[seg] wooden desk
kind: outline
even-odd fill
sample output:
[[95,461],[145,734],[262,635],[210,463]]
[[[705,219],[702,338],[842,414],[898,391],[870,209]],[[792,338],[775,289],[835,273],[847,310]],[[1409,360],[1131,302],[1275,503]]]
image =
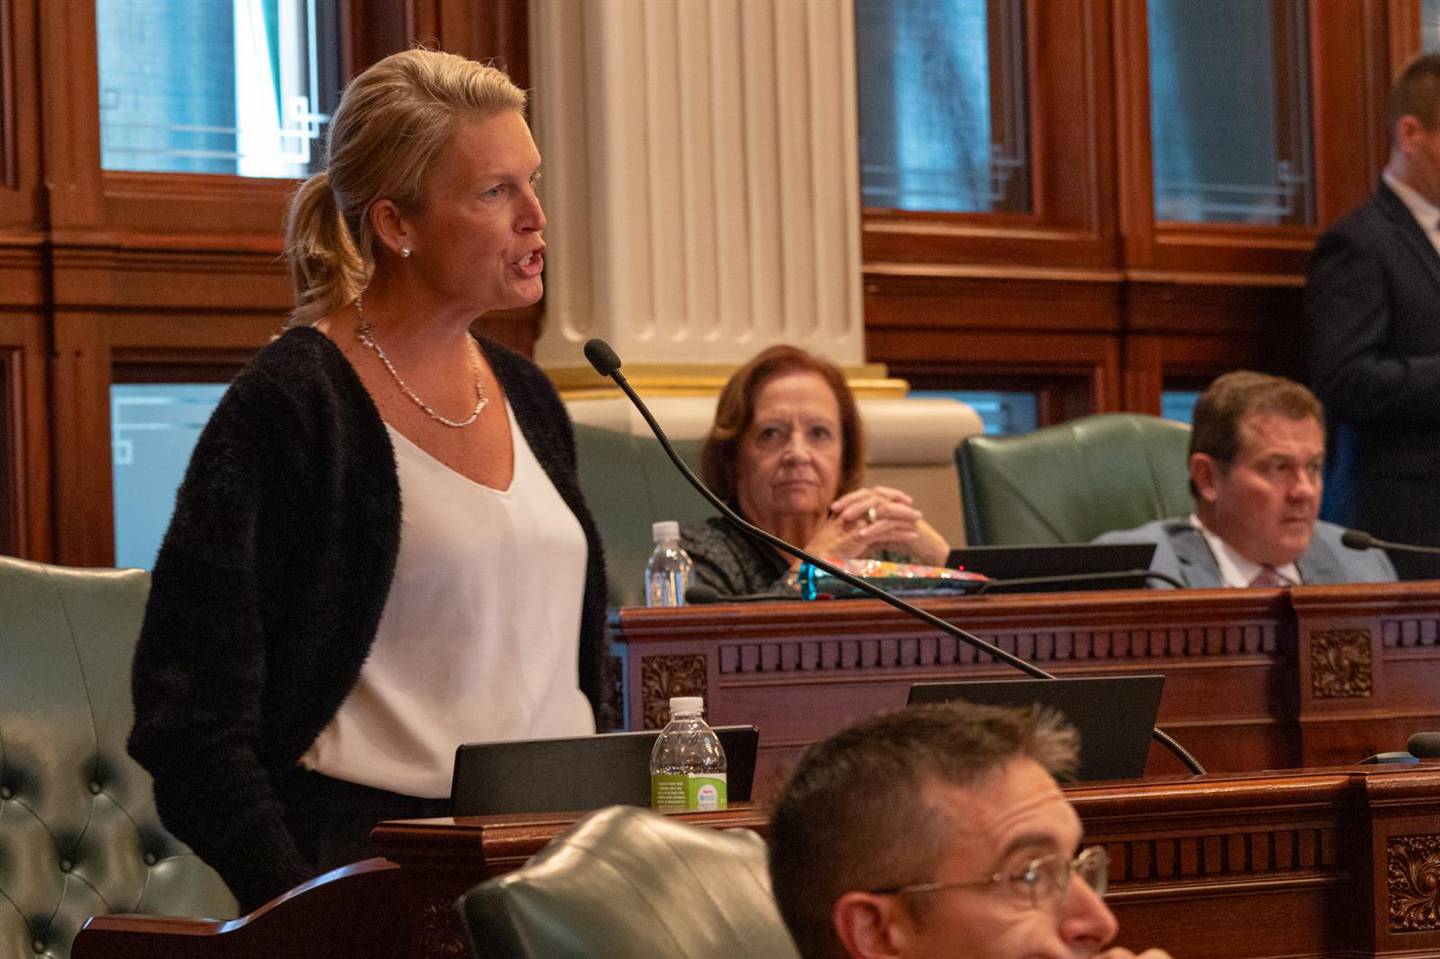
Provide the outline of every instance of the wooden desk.
[[[1408,734],[1440,724],[1440,582],[1261,590],[1161,590],[1012,595],[926,601],[926,609],[1062,676],[1161,672],[1167,677],[1159,721],[1214,773],[1352,763],[1373,753],[1403,749]],[[1015,672],[874,600],[618,610],[611,632],[624,662],[627,725],[634,729],[662,726],[669,695],[703,695],[713,723],[755,723],[762,731],[755,795],[765,799],[805,747],[861,717],[903,705],[912,682],[1009,677]],[[1182,772],[1173,758],[1153,746],[1147,775]]]
[[[1440,952],[1440,924],[1434,880],[1440,876],[1440,765],[1418,767],[1366,767],[1152,781],[1071,788],[1066,791],[1085,822],[1087,842],[1106,844],[1111,858],[1111,892],[1107,898],[1120,920],[1123,946],[1163,946],[1177,959],[1236,959],[1290,956],[1415,956]],[[412,891],[414,914],[420,917],[413,959],[447,955],[460,940],[452,902],[478,879],[510,871],[570,825],[573,817],[563,815],[385,823],[373,835],[378,850],[420,880]],[[767,828],[763,806],[686,817],[713,827]]]
[[[1086,826],[1087,841],[1106,844],[1111,861],[1109,902],[1121,921],[1121,945],[1163,946],[1177,959],[1274,959],[1305,956],[1406,957],[1440,954],[1440,917],[1435,880],[1440,877],[1440,764],[1415,767],[1359,767],[1144,781],[1069,788],[1067,793]],[[374,846],[387,858],[316,883],[237,923],[217,924],[136,917],[99,917],[75,940],[75,959],[204,959],[248,955],[349,958],[357,953],[338,948],[319,930],[345,928],[352,942],[365,933],[388,954],[427,959],[468,955],[453,902],[483,879],[515,869],[574,821],[573,814],[384,822],[373,833]],[[711,827],[767,828],[763,806],[684,817]]]

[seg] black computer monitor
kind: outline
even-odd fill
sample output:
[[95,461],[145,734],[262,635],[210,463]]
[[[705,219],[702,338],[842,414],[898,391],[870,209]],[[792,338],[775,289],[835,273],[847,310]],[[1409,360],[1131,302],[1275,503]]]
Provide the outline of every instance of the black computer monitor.
[[[616,804],[646,806],[650,804],[649,760],[659,730],[574,737],[466,743],[457,748],[451,799],[453,816],[586,811]],[[734,803],[750,801],[759,735],[754,725],[714,726],[727,760],[727,800]]]
[[[975,546],[952,550],[946,561],[947,566],[983,574],[994,580],[1011,580],[1041,577],[1142,571],[1149,568],[1155,549],[1153,543],[1090,544],[1086,543],[1013,546]],[[1142,575],[1125,578],[1097,579],[1067,583],[1062,586],[1042,584],[995,584],[987,592],[1025,592],[1130,588],[1144,588],[1148,583]]]
[[1143,776],[1164,682],[1164,675],[1140,675],[1136,676],[923,683],[910,686],[908,705],[963,700],[981,704],[1023,708],[1038,704],[1056,709],[1080,732],[1081,744],[1077,782],[1139,778]]

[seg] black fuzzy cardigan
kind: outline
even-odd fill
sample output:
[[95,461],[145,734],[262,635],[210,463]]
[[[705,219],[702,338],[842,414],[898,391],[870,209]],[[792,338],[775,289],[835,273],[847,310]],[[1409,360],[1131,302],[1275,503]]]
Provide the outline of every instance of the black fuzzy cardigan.
[[[154,775],[156,803],[164,825],[219,871],[246,912],[316,874],[286,827],[282,785],[353,687],[375,637],[393,574],[400,538],[401,498],[393,450],[378,410],[348,360],[324,334],[295,327],[264,348],[234,380],[197,442],[157,563],[133,670],[135,720],[129,752]],[[580,682],[593,707],[598,706],[604,640],[604,568],[598,534],[578,488],[572,427],[558,395],[539,369],[519,355],[484,339],[480,341],[530,447],[585,532],[589,553],[580,634]]]

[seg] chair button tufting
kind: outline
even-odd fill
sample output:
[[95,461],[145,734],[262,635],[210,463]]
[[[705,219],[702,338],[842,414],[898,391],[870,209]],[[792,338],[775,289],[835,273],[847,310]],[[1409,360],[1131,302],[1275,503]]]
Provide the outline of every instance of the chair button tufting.
[[59,868],[62,873],[68,873],[73,869],[73,865],[69,859],[61,859],[59,863]]
[[93,795],[99,795],[102,791],[102,785],[98,782],[93,781],[88,784],[89,791]]
[[154,866],[158,860],[156,855],[152,852],[146,852],[143,856],[144,863],[148,866]]
[[0,786],[0,800],[10,800],[13,796],[13,790],[7,786]]

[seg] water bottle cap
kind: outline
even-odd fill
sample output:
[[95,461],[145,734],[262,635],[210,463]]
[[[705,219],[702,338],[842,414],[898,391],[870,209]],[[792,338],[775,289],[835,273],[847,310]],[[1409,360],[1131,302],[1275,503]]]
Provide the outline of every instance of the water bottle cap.
[[679,525],[678,521],[660,521],[652,524],[652,541],[657,543],[667,539],[679,539]]
[[670,710],[672,717],[678,712],[686,712],[703,711],[704,698],[697,696],[686,696],[682,697],[671,697],[669,701]]

